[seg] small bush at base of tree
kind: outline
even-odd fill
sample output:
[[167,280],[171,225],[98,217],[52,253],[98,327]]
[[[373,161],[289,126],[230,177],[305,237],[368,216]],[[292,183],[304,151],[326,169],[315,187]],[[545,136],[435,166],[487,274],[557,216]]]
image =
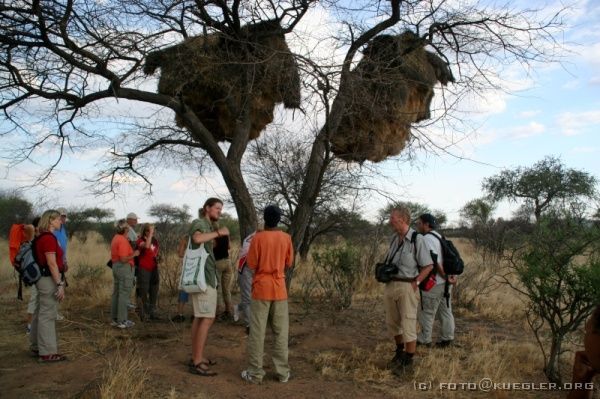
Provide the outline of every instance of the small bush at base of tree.
[[600,229],[566,211],[561,215],[556,214],[540,218],[539,224],[521,248],[513,250],[509,259],[511,273],[517,277],[519,283],[514,283],[508,276],[504,276],[507,284],[524,296],[527,307],[527,320],[536,338],[544,356],[544,372],[550,381],[561,383],[560,356],[564,352],[563,343],[567,336],[580,328],[600,301],[600,259],[597,246],[600,239]]

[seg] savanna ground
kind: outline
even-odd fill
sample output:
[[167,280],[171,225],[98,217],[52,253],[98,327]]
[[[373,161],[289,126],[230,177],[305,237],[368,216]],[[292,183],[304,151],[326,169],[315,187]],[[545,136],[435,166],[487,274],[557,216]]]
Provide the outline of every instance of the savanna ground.
[[[210,331],[207,356],[219,363],[213,369],[220,374],[210,379],[189,374],[185,365],[191,354],[190,322],[174,323],[168,321],[175,311],[176,297],[169,288],[176,273],[175,267],[164,266],[159,304],[163,320],[142,324],[134,313],[130,317],[138,323],[131,329],[123,331],[109,327],[109,307],[113,279],[105,264],[109,250],[99,237],[92,235],[84,243],[74,238],[69,247],[69,285],[66,299],[59,307],[66,320],[57,323],[60,351],[68,356],[69,361],[53,364],[40,364],[30,354],[25,329],[26,307],[29,291],[25,288],[23,302],[16,300],[16,281],[8,261],[6,242],[0,242],[0,299],[2,318],[0,325],[0,398],[260,398],[265,397],[306,398],[563,398],[567,395],[561,391],[455,390],[438,390],[439,382],[477,383],[485,377],[500,383],[542,383],[547,381],[541,370],[543,362],[542,356],[525,321],[523,303],[507,286],[497,286],[486,293],[476,294],[474,288],[490,279],[490,267],[465,240],[457,240],[471,275],[464,276],[463,298],[468,298],[472,306],[455,308],[456,324],[456,346],[445,349],[418,349],[414,370],[398,378],[386,369],[386,363],[393,355],[394,345],[386,333],[381,302],[383,290],[366,270],[351,308],[335,312],[325,297],[315,297],[311,261],[300,264],[291,290],[289,352],[293,378],[286,385],[274,380],[268,354],[270,339],[266,343],[265,368],[268,374],[262,386],[247,385],[240,378],[246,359],[244,328],[231,322],[217,322]],[[564,379],[569,382],[572,352],[564,356]],[[423,392],[415,389],[416,382],[432,388]],[[577,343],[571,343],[572,349],[578,349]],[[186,311],[188,318],[191,310],[188,304]]]

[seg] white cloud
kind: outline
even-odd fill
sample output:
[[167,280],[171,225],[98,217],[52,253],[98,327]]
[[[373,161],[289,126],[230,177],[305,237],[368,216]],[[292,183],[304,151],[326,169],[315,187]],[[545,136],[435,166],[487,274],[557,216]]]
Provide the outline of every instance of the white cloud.
[[520,112],[518,115],[520,118],[527,119],[532,118],[542,113],[542,111],[538,109],[534,110],[529,110]]
[[600,85],[600,76],[594,76],[590,78],[589,83],[591,85]]
[[594,111],[574,112],[566,112],[557,116],[557,124],[563,135],[568,136],[573,136],[582,133],[582,131],[592,126],[596,126],[600,125],[600,110],[592,110]]
[[528,138],[532,137],[537,136],[545,132],[545,127],[543,124],[533,121],[526,125],[518,126],[511,129],[508,135],[508,137],[516,140]]

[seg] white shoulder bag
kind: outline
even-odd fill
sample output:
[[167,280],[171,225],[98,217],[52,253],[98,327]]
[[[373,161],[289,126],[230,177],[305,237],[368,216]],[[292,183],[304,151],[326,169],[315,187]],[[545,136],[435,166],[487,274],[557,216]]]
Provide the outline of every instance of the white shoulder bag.
[[191,238],[189,238],[187,248],[183,260],[183,265],[180,280],[180,289],[188,293],[194,293],[205,292],[207,288],[205,273],[205,267],[209,254],[206,250],[203,242],[198,249],[191,249]]

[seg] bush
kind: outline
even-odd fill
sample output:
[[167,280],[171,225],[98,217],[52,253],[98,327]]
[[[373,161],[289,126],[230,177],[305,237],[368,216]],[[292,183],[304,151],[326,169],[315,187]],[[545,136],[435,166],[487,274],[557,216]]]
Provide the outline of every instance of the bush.
[[360,251],[355,247],[345,244],[346,245],[331,247],[316,251],[312,255],[314,261],[315,267],[314,273],[319,286],[322,290],[324,300],[330,302],[336,310],[340,310],[350,307],[354,293],[357,289],[361,268]]
[[550,381],[559,383],[561,379],[560,364],[560,357],[563,352],[562,345],[567,336],[580,328],[600,300],[600,257],[598,253],[598,242],[600,242],[600,229],[581,219],[566,212],[560,215],[542,217],[539,224],[521,248],[513,250],[509,259],[511,270],[518,279],[519,284],[515,284],[507,278],[506,283],[523,295],[527,302],[527,320],[536,338],[544,356],[544,372]]

